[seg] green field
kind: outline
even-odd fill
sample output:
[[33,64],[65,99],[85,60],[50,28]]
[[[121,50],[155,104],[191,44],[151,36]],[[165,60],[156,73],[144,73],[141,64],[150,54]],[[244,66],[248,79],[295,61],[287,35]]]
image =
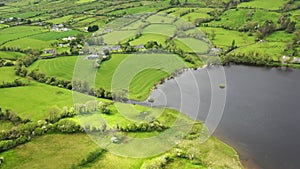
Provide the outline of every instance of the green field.
[[171,23],[173,22],[175,18],[174,17],[164,16],[157,14],[155,15],[153,15],[148,18],[147,21],[151,23]]
[[[61,57],[49,60],[40,60],[35,63],[31,66],[29,70],[37,70],[51,76],[57,77],[68,80],[72,80],[73,77],[74,67],[76,63],[77,57]],[[153,84],[157,83],[160,79],[166,77],[167,75],[156,70],[150,70],[142,73],[143,76],[137,74],[136,81],[135,79],[130,87],[135,90],[130,91],[132,99],[142,100],[147,98],[153,85]],[[127,58],[128,55],[120,54],[114,54],[110,60],[102,63],[100,68],[97,72],[95,83],[96,87],[103,87],[104,89],[111,90],[111,83],[116,69],[123,60]],[[154,61],[156,58],[158,59],[154,65],[148,65],[158,67],[161,63],[161,67],[166,66],[163,63],[167,63],[167,60],[164,60],[164,58],[169,58],[170,55],[158,54],[153,54],[148,57],[153,57]],[[93,72],[94,69],[91,61],[90,67],[85,69],[86,72]],[[175,70],[177,65],[168,64],[167,69],[171,69]],[[128,72],[123,72],[125,77]],[[175,60],[177,58],[174,54]],[[186,65],[189,66],[189,64]]]
[[48,22],[55,24],[60,24],[68,22],[73,16],[74,15],[68,15],[63,17],[62,17],[49,20],[45,21]]
[[9,47],[13,47],[23,49],[27,49],[29,48],[33,49],[37,49],[41,50],[42,49],[51,47],[51,44],[55,41],[45,41],[32,38],[23,38],[19,39],[8,42],[4,45],[1,46]]
[[285,47],[285,43],[281,42],[264,42],[262,43],[256,43],[252,45],[247,46],[239,48],[233,51],[232,53],[242,53],[249,54],[250,50],[251,51],[258,53],[260,56],[267,55],[271,56],[274,59],[272,60],[278,61],[278,57],[282,56],[282,51],[283,51]]
[[31,38],[44,41],[51,41],[60,39],[70,36],[75,36],[81,32],[74,30],[68,30],[70,31],[62,32],[47,32],[42,34],[36,35],[29,37]]
[[149,33],[160,34],[164,36],[168,36],[172,37],[175,32],[176,27],[172,25],[168,24],[151,24],[150,26],[146,27],[143,31],[143,33]]
[[61,57],[49,60],[39,60],[32,65],[29,69],[29,71],[33,70],[37,70],[43,73],[46,73],[47,75],[61,78],[69,80],[71,80],[73,77],[74,66],[75,66],[77,60],[77,56],[72,56],[68,57]]
[[267,37],[266,40],[269,41],[285,42],[289,42],[292,41],[293,37],[293,35],[285,32],[283,31],[280,31],[276,32]]
[[194,12],[190,12],[192,13],[187,14],[182,17],[181,18],[189,22],[194,22],[195,20],[200,18],[204,19],[211,18],[211,16],[206,13],[209,12],[213,10],[212,8],[198,8],[194,10],[196,11]]
[[0,83],[5,82],[11,82],[15,80],[16,79],[21,78],[17,76],[16,76],[14,72],[14,68],[12,67],[0,67]]
[[[95,151],[98,147],[86,134],[75,134],[69,135],[53,134],[40,137],[26,144],[0,154],[6,159],[3,169],[20,168],[28,169],[31,168],[70,168],[74,164],[78,164],[83,159],[87,157],[90,152]],[[237,160],[237,155],[232,148],[231,148],[217,140],[213,138],[203,144],[201,144],[193,140],[186,140],[178,145],[179,148],[187,148],[193,146],[198,149],[200,154],[194,154],[198,156],[201,154],[205,155],[203,159],[205,163],[207,163],[214,168],[226,168],[226,166],[231,166],[231,168],[241,168],[241,164]],[[106,152],[94,161],[85,167],[92,168],[138,168],[149,163],[153,159],[139,159],[120,157],[107,152]],[[182,158],[176,157],[164,167],[170,169],[180,165],[188,167],[193,166],[199,168],[208,168],[192,164],[192,160],[185,160]],[[176,152],[174,148],[169,153]],[[32,153],[33,150],[36,153]]]
[[31,142],[14,149],[1,154],[6,160],[5,165],[1,167],[5,168],[3,169],[22,168],[26,169],[33,168],[71,168],[72,164],[79,163],[83,158],[87,157],[89,153],[95,150],[97,146],[87,135],[83,134],[63,135],[55,134],[53,135],[48,135],[35,139]]
[[132,30],[128,30],[124,31],[114,31],[110,33],[104,35],[103,38],[104,38],[104,42],[108,44],[118,44],[120,42],[127,40],[129,38],[134,37],[137,32],[138,31]]
[[[253,36],[249,36],[245,33],[240,32],[236,31],[224,30],[226,29],[218,28],[200,27],[199,29],[209,35],[210,39],[215,46],[219,48],[226,49],[230,48],[232,44],[233,40],[235,40],[235,43],[238,47],[243,46],[249,45],[255,43],[255,37]],[[215,37],[212,41],[211,37],[212,31],[215,31],[216,36]]]
[[122,30],[133,30],[131,29],[136,30],[142,25],[146,25],[144,24],[146,23],[140,20],[137,21],[132,23],[122,28]]
[[150,41],[157,41],[158,43],[163,45],[164,46],[166,45],[165,42],[168,36],[160,35],[160,34],[144,33],[146,34],[142,34],[142,36],[137,39],[134,40],[129,43],[132,45],[143,45]]
[[0,58],[8,59],[17,60],[15,59],[21,58],[25,56],[25,54],[17,52],[8,52],[0,51]]
[[251,0],[253,1],[241,3],[238,7],[243,7],[260,8],[272,10],[277,10],[281,7],[286,3],[286,0],[262,0],[264,1],[258,0]]
[[0,44],[2,44],[9,41],[18,39],[24,37],[26,37],[32,35],[41,33],[47,31],[41,27],[35,26],[19,26],[17,27],[12,27],[1,30],[0,31]]
[[[36,121],[44,119],[48,116],[48,112],[53,106],[57,106],[61,108],[65,106],[72,106],[73,104],[72,95],[72,91],[68,90],[37,83],[33,81],[30,86],[23,87],[11,88],[0,89],[0,96],[1,94],[0,103],[0,107],[5,110],[6,109],[10,109],[21,117],[30,119]],[[37,92],[39,95],[40,97],[37,96]]]
[[208,53],[209,49],[207,42],[193,38],[177,38],[175,42],[178,46],[180,48],[184,51],[186,52],[199,53],[204,54]]
[[234,9],[230,9],[223,13],[220,18],[222,19],[219,21],[213,21],[207,24],[214,27],[217,26],[225,26],[230,28],[231,29],[238,29],[242,27],[246,22],[247,18],[247,13],[249,13],[250,9],[240,9],[236,10]]

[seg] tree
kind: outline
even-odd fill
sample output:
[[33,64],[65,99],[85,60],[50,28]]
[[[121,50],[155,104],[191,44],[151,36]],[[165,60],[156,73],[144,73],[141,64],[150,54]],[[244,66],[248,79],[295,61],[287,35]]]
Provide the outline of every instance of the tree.
[[212,29],[211,32],[211,36],[212,40],[215,40],[216,34],[214,29]]
[[272,22],[274,21],[266,21],[263,26],[259,29],[259,38],[264,38],[268,35],[272,33],[276,30],[276,25]]
[[236,47],[236,43],[234,39],[232,42],[231,49],[235,49]]
[[297,23],[293,21],[289,23],[286,29],[286,32],[291,33],[293,33],[294,32],[296,28],[295,29],[296,24]]
[[88,28],[88,32],[94,32],[99,30],[99,29],[98,25],[92,25],[94,26],[89,26]]

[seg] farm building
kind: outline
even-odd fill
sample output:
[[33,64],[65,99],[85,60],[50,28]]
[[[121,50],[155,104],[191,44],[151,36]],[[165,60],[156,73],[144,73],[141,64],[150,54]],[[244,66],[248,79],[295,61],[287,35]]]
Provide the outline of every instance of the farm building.
[[89,60],[94,60],[99,58],[99,55],[97,54],[92,54],[88,56],[85,58]]

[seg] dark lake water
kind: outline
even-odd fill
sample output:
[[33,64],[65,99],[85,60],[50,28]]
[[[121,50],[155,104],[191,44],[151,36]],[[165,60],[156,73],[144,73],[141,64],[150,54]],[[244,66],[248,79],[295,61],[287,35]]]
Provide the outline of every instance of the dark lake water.
[[[261,168],[270,169],[300,169],[300,163],[300,86],[300,70],[280,70],[277,68],[263,68],[236,65],[223,68],[226,75],[226,89],[220,89],[217,83],[222,83],[222,77],[213,73],[222,68],[207,68],[199,70],[188,71],[172,80],[168,81],[162,85],[157,86],[157,89],[153,91],[151,97],[155,99],[154,105],[166,105],[168,107],[177,109],[193,117],[197,117],[198,120],[205,121],[208,116],[208,112],[216,107],[216,104],[210,108],[216,98],[214,94],[214,90],[218,91],[217,98],[222,98],[224,93],[226,96],[225,105],[223,115],[214,135],[235,148],[239,153],[242,160],[252,169],[256,165]],[[195,112],[195,105],[200,105],[198,112]],[[217,102],[222,104],[222,100]]]

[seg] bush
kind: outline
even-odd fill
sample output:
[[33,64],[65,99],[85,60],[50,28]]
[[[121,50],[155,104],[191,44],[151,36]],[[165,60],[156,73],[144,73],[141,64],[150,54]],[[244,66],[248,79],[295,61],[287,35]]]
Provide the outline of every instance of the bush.
[[104,153],[105,151],[101,149],[98,149],[94,151],[89,153],[89,154],[87,158],[82,160],[79,165],[79,166],[83,166],[88,164],[94,161]]

